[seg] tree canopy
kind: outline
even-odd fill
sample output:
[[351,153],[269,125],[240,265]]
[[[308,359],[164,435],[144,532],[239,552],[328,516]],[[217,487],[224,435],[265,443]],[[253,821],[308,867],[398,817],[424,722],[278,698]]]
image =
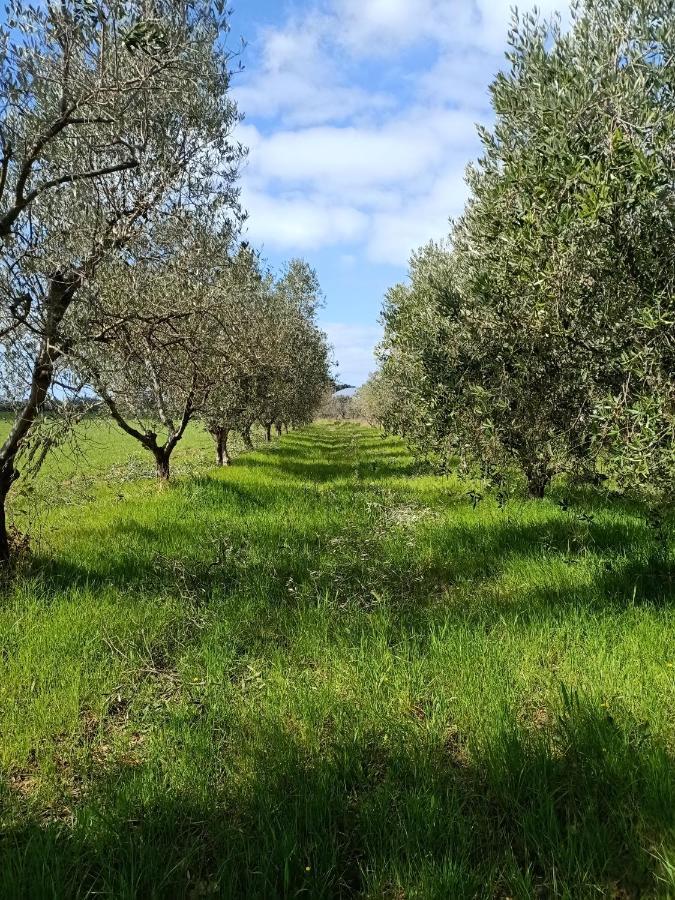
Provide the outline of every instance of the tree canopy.
[[515,466],[525,473],[531,493],[541,496],[552,476],[565,471],[672,489],[674,469],[675,403],[675,259],[671,251],[675,221],[672,175],[675,158],[675,106],[673,63],[675,20],[667,0],[588,0],[573,7],[571,29],[563,33],[557,20],[541,21],[536,14],[515,17],[509,38],[508,66],[491,84],[495,127],[480,130],[483,154],[468,170],[469,201],[444,245],[430,245],[412,257],[409,283],[392,288],[385,303],[382,375],[397,399],[384,416],[390,428],[408,436],[420,454],[440,464],[455,454],[494,477]]
[[230,94],[231,69],[236,59],[228,49],[229,12],[221,0],[77,0],[33,5],[11,0],[0,33],[0,324],[3,400],[16,410],[13,426],[0,451],[0,559],[7,560],[11,550],[4,516],[5,502],[23,458],[36,458],[42,414],[49,404],[82,392],[90,400],[98,396],[119,426],[155,455],[159,475],[168,477],[170,455],[191,420],[212,413],[216,395],[246,393],[246,424],[305,421],[329,372],[329,353],[314,320],[320,293],[316,277],[303,262],[293,262],[278,278],[255,270],[252,254],[241,244],[240,231],[245,215],[239,204],[238,170],[246,151],[233,135],[241,116]]

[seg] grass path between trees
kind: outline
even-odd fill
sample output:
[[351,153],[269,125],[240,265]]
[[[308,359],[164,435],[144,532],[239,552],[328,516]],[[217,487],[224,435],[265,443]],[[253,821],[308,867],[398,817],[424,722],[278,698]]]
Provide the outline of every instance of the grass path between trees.
[[559,493],[542,502],[481,498],[465,480],[416,475],[402,443],[359,425],[318,425],[296,432],[218,472],[206,463],[208,444],[195,440],[196,475],[183,474],[164,491],[132,469],[124,480],[105,478],[120,439],[110,436],[85,488],[50,477],[35,489],[50,494],[50,511],[39,519],[31,556],[0,602],[0,897],[5,898],[405,898],[675,897],[675,578],[672,522],[655,523],[638,507],[586,493]]

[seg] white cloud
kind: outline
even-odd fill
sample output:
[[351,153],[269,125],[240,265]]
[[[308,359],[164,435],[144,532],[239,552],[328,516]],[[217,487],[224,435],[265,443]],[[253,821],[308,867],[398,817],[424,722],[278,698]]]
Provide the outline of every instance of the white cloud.
[[[333,248],[343,296],[363,296],[363,267],[373,263],[404,267],[412,251],[428,241],[448,236],[450,218],[460,214],[468,191],[463,177],[466,164],[480,152],[474,123],[491,121],[488,85],[502,63],[513,0],[295,0],[300,3],[280,27],[261,32],[250,48],[256,59],[235,89],[237,100],[249,119],[239,129],[239,138],[251,149],[243,183],[243,202],[249,212],[248,235],[257,245],[287,254]],[[335,352],[341,378],[354,386],[363,383],[376,365],[373,351],[382,336],[380,327],[331,322],[324,326]],[[557,0],[538,0],[545,16],[558,5]]]
[[279,130],[265,137],[249,128],[244,137],[251,148],[249,176],[268,182],[278,181],[288,185],[310,184],[327,192],[355,191],[386,185],[404,186],[407,180],[428,173],[431,167],[441,164],[448,154],[458,150],[463,153],[473,141],[475,126],[473,118],[461,110],[439,109],[414,109],[404,116],[393,119],[381,127],[327,126],[293,130]]
[[[463,99],[465,82],[474,80],[476,70],[459,62],[471,54],[473,58],[490,56],[489,68],[479,70],[483,79],[487,79],[501,59],[512,14],[512,0],[322,0],[309,0],[310,8],[291,16],[282,28],[265,28],[253,39],[251,50],[258,57],[252,71],[244,71],[241,83],[235,84],[235,94],[242,109],[252,116],[281,117],[287,125],[307,125],[346,121],[356,116],[381,115],[397,107],[395,94],[358,84],[352,76],[355,62],[365,59],[396,59],[402,51],[425,42],[440,53],[439,72],[452,71],[461,76],[455,87],[455,98]],[[568,0],[539,0],[537,5],[543,16],[548,17]],[[563,14],[563,21],[569,21],[569,14]],[[519,4],[527,10],[529,2]]]
[[453,171],[444,172],[433,183],[427,193],[404,201],[396,212],[380,212],[373,216],[367,247],[368,258],[373,262],[400,265],[408,260],[411,251],[430,241],[447,237],[449,230],[449,219],[461,213],[467,194],[467,188],[464,182],[462,166]]
[[368,225],[368,217],[356,208],[335,203],[323,197],[293,193],[275,195],[245,188],[243,196],[245,206],[250,214],[246,232],[254,242],[270,247],[285,249],[311,250],[332,244],[350,243],[364,238]]
[[342,42],[354,51],[382,54],[397,52],[403,45],[415,43],[424,37],[428,36],[441,4],[431,0],[342,0],[336,0],[335,11],[341,26],[340,33]]
[[472,118],[459,110],[419,107],[379,128],[331,127],[277,131],[267,137],[249,125],[243,137],[252,149],[246,175],[243,201],[250,214],[249,235],[255,240],[276,248],[305,250],[363,242],[370,261],[404,265],[412,249],[432,238],[447,235],[449,216],[459,214],[467,192],[462,178],[467,160],[476,154],[478,143]]
[[339,375],[342,380],[356,387],[362,384],[376,367],[374,352],[376,346],[382,338],[382,329],[378,326],[348,324],[342,323],[329,323],[321,325],[335,351],[336,358],[339,362]]
[[280,117],[288,125],[300,126],[348,120],[356,115],[372,114],[389,109],[394,103],[393,98],[385,93],[369,90],[353,83],[345,76],[344,65],[337,59],[332,18],[315,11],[301,21],[291,20],[283,30],[265,29],[254,42],[253,49],[258,51],[258,64],[250,75],[244,72],[243,82],[235,85],[235,95],[240,106],[249,116]]
[[430,104],[455,104],[483,120],[489,116],[490,102],[488,87],[491,73],[497,72],[502,62],[501,55],[484,49],[472,47],[461,47],[450,53],[441,53],[432,67],[418,76],[417,84],[420,100]]
[[[257,120],[240,128],[240,139],[250,147],[243,199],[250,213],[249,234],[258,242],[289,251],[335,246],[348,255],[360,243],[361,256],[373,261],[404,265],[411,251],[429,239],[447,235],[449,218],[460,212],[467,193],[462,176],[467,163],[479,152],[475,121],[490,122],[487,87],[503,56],[512,0],[305,0],[309,5],[302,19],[292,15],[281,28],[265,30],[259,37],[259,62],[237,92],[242,107]],[[557,0],[539,0],[545,15],[557,7]],[[375,70],[378,84],[400,85],[384,91],[370,86]]]
[[[447,48],[460,46],[480,48],[494,52],[504,48],[512,14],[513,0],[334,0],[334,9],[340,24],[341,42],[353,52],[373,54],[383,56],[395,54],[402,48],[426,41],[434,42]],[[567,0],[539,0],[537,7],[545,18]],[[526,11],[532,4],[523,1],[517,6]]]

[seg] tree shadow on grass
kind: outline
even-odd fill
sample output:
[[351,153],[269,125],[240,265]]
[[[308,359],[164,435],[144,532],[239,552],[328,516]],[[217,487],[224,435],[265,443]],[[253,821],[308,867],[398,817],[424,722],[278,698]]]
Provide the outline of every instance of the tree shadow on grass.
[[376,459],[346,461],[342,458],[336,459],[327,458],[322,460],[301,457],[291,458],[267,455],[262,456],[249,457],[241,461],[241,467],[248,469],[260,469],[278,476],[280,482],[289,476],[304,481],[319,482],[353,480],[370,480],[374,481],[409,476],[415,474],[415,466],[406,455],[389,459]]
[[[450,586],[457,583],[496,581],[513,567],[520,567],[532,581],[540,584],[536,591],[554,603],[595,597],[594,606],[613,600],[664,603],[675,601],[675,558],[670,550],[648,526],[636,520],[621,520],[587,523],[566,517],[556,516],[545,521],[519,522],[495,519],[488,522],[477,521],[472,527],[439,525],[426,543],[429,574],[434,572],[439,584]],[[541,584],[546,578],[547,569],[551,575],[549,585]],[[561,563],[569,578],[561,577]],[[524,584],[520,589],[528,596],[528,588]]]
[[238,459],[236,464],[244,468],[276,468],[281,480],[285,476],[315,481],[363,477],[388,478],[414,473],[415,467],[408,451],[401,442],[357,432],[358,440],[350,450],[352,434],[338,435],[338,440],[300,434],[287,436],[280,442],[253,456],[246,455]]
[[[327,598],[336,605],[368,606],[383,600],[395,616],[410,624],[433,606],[438,617],[477,615],[489,619],[509,613],[525,616],[581,603],[595,609],[635,602],[670,604],[675,598],[675,564],[670,531],[651,528],[644,510],[631,505],[622,517],[607,517],[608,503],[591,490],[575,494],[563,511],[546,503],[538,507],[509,505],[501,512],[489,499],[471,514],[464,484],[454,483],[415,528],[396,524],[396,513],[415,513],[419,499],[404,477],[384,486],[379,480],[406,473],[410,458],[401,444],[360,436],[354,462],[346,458],[343,444],[298,432],[259,454],[239,458],[231,472],[178,480],[165,494],[150,525],[137,501],[112,507],[109,523],[92,527],[85,540],[86,554],[36,552],[26,572],[41,581],[47,594],[73,588],[193,594],[206,601],[252,587],[274,605]],[[502,580],[518,568],[522,574],[517,596],[510,596]],[[461,513],[454,521],[443,518],[448,507]],[[458,596],[464,610],[442,601]],[[254,477],[261,469],[271,474],[268,480]],[[238,477],[237,469],[254,474],[252,479]],[[326,459],[315,459],[323,441]],[[367,444],[374,444],[366,458],[360,456]],[[201,512],[198,521],[190,513],[194,507]]]
[[[456,522],[423,519],[419,529],[393,525],[385,517],[392,511],[371,502],[370,489],[334,488],[335,519],[315,514],[328,502],[318,488],[256,486],[249,490],[226,479],[206,477],[176,487],[186,504],[196,503],[206,511],[198,523],[176,519],[151,525],[128,518],[96,528],[90,540],[88,556],[36,554],[27,572],[41,581],[47,593],[82,587],[90,589],[114,587],[122,591],[165,593],[177,590],[198,595],[203,601],[253,589],[273,607],[326,598],[335,605],[368,606],[384,601],[393,614],[410,624],[433,606],[438,617],[475,616],[489,619],[506,614],[525,616],[582,605],[596,611],[632,603],[671,604],[675,599],[675,561],[671,550],[645,522],[636,518],[582,521],[553,509],[549,518],[522,521],[500,513],[484,517],[467,512]],[[285,493],[295,502],[296,517],[284,517]],[[459,596],[465,608],[442,602]],[[366,505],[350,520],[351,508],[361,503]],[[307,521],[298,513],[299,490]],[[518,590],[509,592],[510,572]]]
[[[194,770],[180,793],[162,774],[173,767],[170,757],[94,781],[74,807],[72,819],[59,821],[39,813],[7,828],[0,838],[0,863],[6,900],[102,896],[121,898],[280,898],[421,897],[428,898],[561,897],[574,898],[667,896],[675,886],[658,856],[672,848],[675,825],[675,766],[665,747],[638,722],[618,723],[606,712],[567,693],[548,723],[518,723],[506,714],[487,741],[476,747],[449,722],[446,731],[428,731],[424,721],[412,716],[397,731],[323,723],[318,743],[302,739],[291,723],[261,721],[249,740],[232,749],[214,737],[209,761]],[[240,769],[219,766],[216,754],[234,755]]]

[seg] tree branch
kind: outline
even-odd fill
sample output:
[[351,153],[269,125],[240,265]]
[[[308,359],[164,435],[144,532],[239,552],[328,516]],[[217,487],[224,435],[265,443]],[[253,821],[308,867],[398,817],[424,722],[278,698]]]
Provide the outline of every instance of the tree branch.
[[194,391],[191,391],[187,398],[180,427],[179,430],[171,435],[165,446],[166,453],[170,454],[181,439],[188,425],[192,418],[194,411]]
[[4,193],[9,165],[12,154],[12,148],[10,143],[5,147],[0,168],[0,201],[1,201]]
[[130,169],[137,168],[139,164],[138,160],[132,159],[115,165],[73,174],[61,176],[47,181],[30,192],[25,199],[25,205],[29,204],[41,193],[58,186],[69,183],[75,183],[84,180],[90,180]]
[[15,193],[16,205],[21,205],[24,197],[24,190],[31,173],[33,165],[46,145],[63,131],[70,123],[70,118],[76,108],[76,104],[71,104],[62,114],[36,141],[27,154],[18,176]]
[[[144,360],[147,369],[151,377],[157,402],[157,407],[160,419],[163,425],[168,429],[171,434],[175,433],[176,429],[172,419],[165,411],[164,394],[155,368],[149,356],[146,356]],[[145,342],[148,344],[150,351],[153,350],[147,337]]]
[[[27,155],[19,173],[15,190],[15,200],[11,207],[0,220],[0,239],[8,236],[12,227],[21,213],[42,193],[60,185],[98,178],[137,167],[140,163],[135,158],[115,165],[62,176],[48,180],[25,195],[24,192],[34,164],[43,148],[68,126],[75,124],[87,124],[88,120],[83,118],[77,119],[70,118],[76,106],[72,104],[66,111],[35,143]],[[0,198],[4,189],[9,161],[6,150],[0,171]]]
[[128,434],[133,437],[143,445],[150,449],[153,449],[153,445],[148,435],[144,434],[129,424],[121,414],[114,400],[106,390],[98,385],[94,385],[96,389],[109,409],[114,421]]

